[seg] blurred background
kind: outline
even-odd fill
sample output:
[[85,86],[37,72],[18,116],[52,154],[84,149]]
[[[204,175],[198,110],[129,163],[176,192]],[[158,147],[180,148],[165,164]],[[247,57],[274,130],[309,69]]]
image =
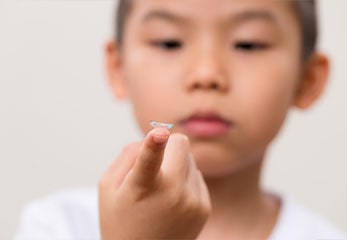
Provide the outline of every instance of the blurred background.
[[[0,239],[11,239],[16,229],[21,208],[30,201],[65,188],[96,186],[99,178],[124,145],[141,137],[133,119],[128,102],[115,102],[108,88],[103,69],[103,48],[105,41],[112,36],[112,17],[115,3],[111,0],[0,0],[0,186],[1,192],[0,203]],[[272,147],[264,172],[263,184],[266,188],[281,192],[294,198],[301,203],[316,211],[347,232],[347,143],[347,74],[345,60],[347,49],[347,33],[345,29],[347,0],[321,0],[319,9],[321,20],[321,35],[320,48],[332,58],[333,67],[330,84],[323,98],[310,111],[304,112],[293,111],[285,126]]]

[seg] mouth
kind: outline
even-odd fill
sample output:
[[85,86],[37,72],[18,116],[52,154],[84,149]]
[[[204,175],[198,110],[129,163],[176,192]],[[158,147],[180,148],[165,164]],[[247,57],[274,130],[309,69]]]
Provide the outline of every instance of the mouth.
[[198,112],[181,121],[180,124],[182,126],[184,133],[192,137],[203,138],[213,138],[220,137],[227,134],[231,130],[232,122],[222,117],[218,114],[214,112]]

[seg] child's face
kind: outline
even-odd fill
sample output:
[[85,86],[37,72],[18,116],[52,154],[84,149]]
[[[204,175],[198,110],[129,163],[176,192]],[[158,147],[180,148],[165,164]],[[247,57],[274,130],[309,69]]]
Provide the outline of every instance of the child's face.
[[261,159],[268,145],[280,128],[294,99],[300,79],[301,54],[300,33],[298,23],[287,1],[265,0],[135,0],[127,20],[126,29],[120,54],[120,76],[117,80],[117,92],[130,98],[139,125],[145,133],[150,129],[149,120],[165,122],[174,124],[173,132],[181,132],[189,136],[193,154],[200,169],[207,176],[220,176],[240,169],[246,165]]

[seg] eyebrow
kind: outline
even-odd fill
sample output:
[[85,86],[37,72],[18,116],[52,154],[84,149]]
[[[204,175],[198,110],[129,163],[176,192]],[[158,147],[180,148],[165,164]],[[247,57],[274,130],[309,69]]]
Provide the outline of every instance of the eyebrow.
[[188,22],[188,19],[182,16],[177,15],[163,10],[153,10],[145,15],[143,18],[143,22],[147,22],[153,19],[161,19],[166,20],[171,22],[175,22],[179,23]]
[[[260,10],[256,9],[254,10],[250,9],[252,10],[247,10],[236,13],[231,15],[227,21],[237,25],[237,24],[241,24],[245,22],[260,20],[269,21],[267,22],[276,23],[278,22],[278,20],[275,16],[275,15],[268,11],[264,10]],[[177,15],[164,10],[153,10],[148,13],[143,17],[142,21],[145,22],[155,19],[160,19],[178,23],[184,23],[189,22],[189,18],[187,18],[183,16]]]
[[262,20],[274,23],[277,23],[278,21],[274,14],[271,13],[271,12],[264,10],[248,10],[241,12],[234,15],[230,17],[230,21],[236,23],[236,24],[240,24],[244,22],[259,20]]

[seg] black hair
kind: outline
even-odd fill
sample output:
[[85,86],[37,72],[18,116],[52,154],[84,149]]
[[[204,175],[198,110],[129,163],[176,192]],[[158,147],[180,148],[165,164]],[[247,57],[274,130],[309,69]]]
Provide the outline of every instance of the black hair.
[[317,7],[316,0],[292,0],[292,7],[294,8],[294,12],[297,16],[301,29],[302,56],[303,60],[306,61],[315,51],[317,46],[318,34],[318,26]]
[[[300,25],[301,26],[302,58],[305,62],[313,54],[316,48],[318,35],[318,24],[317,13],[316,0],[291,0],[290,2],[296,15]],[[116,13],[116,40],[120,46],[122,43],[126,21],[126,19],[131,9],[131,4],[132,0],[119,0],[118,7]]]
[[117,7],[116,14],[116,40],[119,45],[121,45],[123,38],[125,25],[126,23],[126,19],[130,12],[132,0],[119,0],[119,3]]

